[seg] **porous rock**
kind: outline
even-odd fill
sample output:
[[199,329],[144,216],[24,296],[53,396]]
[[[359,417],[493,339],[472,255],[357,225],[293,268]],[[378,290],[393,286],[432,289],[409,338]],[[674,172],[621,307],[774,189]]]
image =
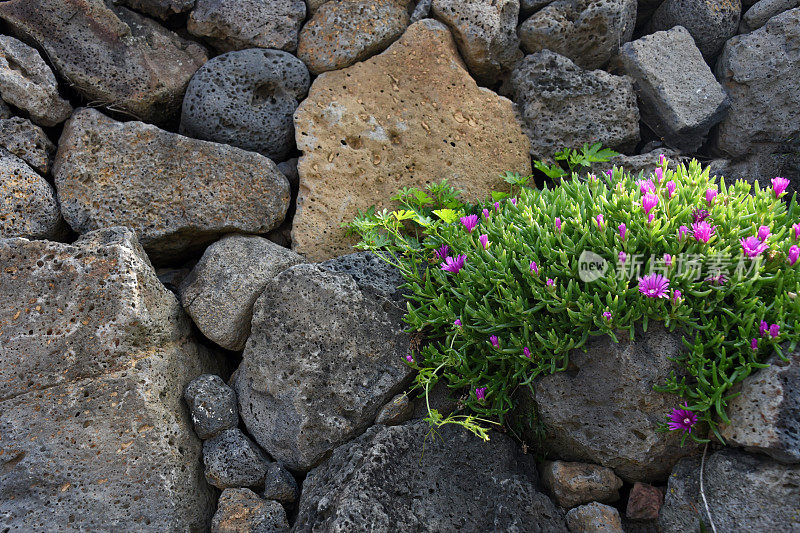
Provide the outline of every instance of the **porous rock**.
[[769,19],[785,11],[800,5],[800,0],[760,0],[747,10],[742,17],[739,27],[739,33],[743,34],[748,33],[762,27]]
[[0,148],[0,238],[21,237],[32,239],[56,239],[62,234],[64,227],[55,193],[52,186],[18,157]]
[[269,466],[269,460],[261,449],[237,428],[225,430],[203,443],[203,461],[205,465],[205,477],[209,483],[221,489],[229,488],[262,486]]
[[535,465],[530,456],[523,455],[508,436],[492,432],[486,443],[459,426],[447,425],[437,429],[437,438],[429,438],[430,427],[424,420],[397,426],[374,426],[359,438],[337,448],[328,460],[309,473],[303,485],[296,528],[298,532],[323,531],[353,531],[368,528],[374,531],[452,531],[465,528],[470,531],[521,531],[566,532],[562,512],[537,488]]
[[389,402],[381,408],[375,420],[375,424],[390,425],[398,425],[410,419],[414,410],[414,405],[409,400],[407,394],[401,394],[396,396]]
[[300,33],[297,55],[314,74],[341,69],[368,58],[384,50],[401,35],[409,23],[409,14],[406,8],[407,3],[400,0],[335,0],[323,4],[305,25]]
[[741,179],[753,184],[758,181],[762,188],[771,188],[771,178],[778,176],[785,177],[791,181],[787,190],[789,195],[796,191],[800,190],[800,162],[795,153],[771,153],[768,149],[735,160],[719,159],[708,161],[711,175],[723,176],[732,181]]
[[268,501],[259,497],[252,490],[245,488],[230,488],[223,491],[218,502],[218,507],[211,524],[211,533],[288,533],[289,526],[284,508],[277,501]]
[[113,0],[115,4],[122,4],[142,13],[155,17],[162,20],[166,20],[177,14],[186,13],[194,7],[195,0]]
[[297,499],[300,492],[296,481],[290,472],[279,463],[273,462],[269,464],[264,481],[264,489],[262,496],[268,500],[275,500],[285,504],[293,504]]
[[560,506],[567,509],[583,504],[595,501],[603,503],[613,503],[619,499],[619,490],[623,484],[622,480],[616,476],[611,469],[592,464],[561,461],[547,461],[541,467],[543,484],[554,497]]
[[184,397],[189,408],[195,432],[202,439],[207,439],[215,436],[225,430],[237,427],[239,419],[238,414],[238,407],[235,392],[219,376],[211,374],[204,374],[192,380],[186,387],[184,391]]
[[566,515],[566,520],[570,533],[623,533],[622,522],[618,511],[613,507],[596,502],[592,502],[575,508],[569,511]]
[[552,2],[554,0],[520,0],[520,13],[522,16],[530,14],[542,8]]
[[410,24],[412,24],[429,17],[432,5],[432,0],[419,0],[411,14],[410,19]]
[[59,0],[11,0],[0,3],[0,15],[20,37],[44,50],[51,63],[65,81],[94,105],[100,105],[147,122],[167,121],[178,113],[182,97],[191,76],[208,59],[203,46],[182,38],[147,18],[125,8],[107,5],[103,0],[77,0],[70,2]]
[[665,0],[657,9],[650,20],[649,33],[667,30],[676,26],[682,26],[692,35],[698,48],[706,59],[710,60],[719,53],[726,41],[737,33],[742,7],[742,0]]
[[636,18],[636,0],[557,0],[538,11],[523,22],[519,28],[519,34],[523,49],[530,54],[544,50],[548,50],[567,57],[582,68],[595,69],[604,65],[617,53],[620,45],[630,40],[633,34]]
[[306,2],[308,15],[311,16],[324,4],[329,0],[305,0]]
[[45,175],[49,173],[51,164],[56,148],[46,135],[43,130],[26,119],[18,117],[0,119],[0,146],[21,159],[40,174]]
[[73,244],[17,239],[0,240],[0,291],[6,304],[0,308],[0,436],[0,457],[3,463],[0,478],[0,515],[4,526],[14,531],[45,531],[57,524],[76,531],[149,531],[202,530],[209,520],[214,497],[203,479],[200,442],[192,431],[189,414],[180,397],[184,386],[193,376],[216,369],[205,352],[192,341],[190,324],[174,295],[162,286],[131,229],[114,228],[86,234]]
[[603,172],[614,167],[622,168],[635,176],[641,172],[644,176],[648,176],[654,173],[655,168],[661,166],[660,160],[663,155],[667,160],[667,168],[675,170],[678,165],[688,163],[690,159],[679,152],[669,148],[659,148],[642,154],[629,156],[623,154],[613,157],[607,162],[596,163],[592,167],[593,172]]
[[267,49],[248,49],[220,55],[209,61],[195,73],[189,84],[183,101],[180,128],[182,134],[195,138],[227,144],[264,155],[276,161],[283,160],[295,146],[294,139],[293,113],[308,91],[310,80],[308,70],[302,62],[287,52]]
[[299,162],[300,186],[292,234],[294,249],[312,260],[323,260],[349,252],[354,241],[340,226],[342,222],[349,222],[358,211],[373,205],[380,207],[403,186],[420,186],[446,178],[452,186],[465,192],[464,199],[485,198],[489,191],[501,187],[499,175],[510,169],[526,174],[530,172],[529,143],[517,121],[512,102],[478,86],[461,63],[454,40],[444,24],[430,19],[425,19],[409,27],[401,38],[380,55],[342,70],[323,74],[313,82],[308,98],[302,102],[295,114],[295,127],[298,148],[304,152]]
[[538,159],[548,159],[566,146],[579,147],[586,143],[601,142],[605,147],[621,149],[630,148],[639,141],[639,113],[632,81],[628,76],[615,76],[599,70],[590,71],[580,68],[567,58],[548,50],[544,50],[525,57],[513,71],[510,82],[512,91],[525,123],[530,143],[531,154]]
[[270,280],[254,306],[252,329],[235,382],[242,417],[251,435],[271,456],[292,470],[306,471],[318,464],[330,450],[362,433],[373,421],[380,407],[401,390],[411,375],[403,357],[409,352],[409,339],[402,330],[403,298],[397,287],[403,280],[394,269],[368,253],[320,264],[300,264],[285,270]]
[[272,161],[263,156],[225,145],[187,138],[140,122],[117,122],[94,110],[81,108],[65,125],[54,164],[54,176],[64,218],[75,231],[82,233],[103,227],[125,225],[135,230],[148,253],[156,260],[169,260],[189,250],[196,249],[226,233],[237,231],[247,233],[265,233],[280,224],[289,206],[289,184]]
[[657,519],[664,499],[664,490],[645,483],[636,482],[630,492],[625,514],[628,519],[635,520],[651,521]]

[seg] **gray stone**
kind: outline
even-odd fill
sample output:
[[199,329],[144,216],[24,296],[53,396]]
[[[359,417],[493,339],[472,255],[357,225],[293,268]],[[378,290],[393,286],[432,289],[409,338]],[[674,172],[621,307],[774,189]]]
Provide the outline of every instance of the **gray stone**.
[[787,10],[800,6],[800,0],[760,0],[747,10],[742,17],[739,27],[739,33],[743,34],[748,33],[762,27],[771,18]]
[[35,49],[10,36],[0,35],[0,94],[3,100],[27,112],[33,121],[44,126],[55,126],[68,118],[72,111],[70,104],[59,95],[58,88],[54,74]]
[[382,407],[375,419],[375,424],[388,425],[398,425],[403,423],[410,419],[413,413],[414,406],[409,400],[407,394],[401,394],[394,397],[392,400]]
[[195,0],[113,0],[115,4],[122,4],[142,13],[158,18],[162,20],[166,20],[177,14],[185,13],[194,8]]
[[759,370],[745,379],[737,388],[739,395],[728,402],[726,412],[730,419],[730,424],[721,426],[720,433],[727,444],[742,447],[747,451],[764,453],[779,461],[790,463],[800,463],[800,351],[789,355],[788,363],[775,355],[768,361],[770,367]]
[[622,480],[616,476],[611,469],[592,464],[560,461],[548,461],[541,465],[541,475],[543,484],[552,495],[560,506],[567,509],[583,504],[595,501],[602,503],[612,503],[619,500],[619,490],[623,484]]
[[513,69],[517,62],[523,57],[516,29],[520,9],[519,0],[434,0],[432,6],[432,14],[450,27],[462,56],[471,73],[482,83],[492,85]]
[[306,0],[308,15],[311,16],[324,4],[328,2],[328,0]]
[[278,49],[291,52],[297,49],[298,33],[306,14],[306,7],[303,0],[196,0],[195,8],[191,11],[187,26],[189,33],[204,38],[219,50],[224,52],[257,47]]
[[622,168],[626,171],[636,176],[641,173],[645,176],[649,176],[654,173],[655,168],[661,166],[660,159],[662,155],[667,159],[667,168],[672,170],[676,169],[678,165],[688,163],[690,159],[682,155],[678,152],[668,148],[660,148],[643,154],[633,156],[621,155],[612,157],[608,162],[602,163],[597,163],[592,166],[592,171],[597,173],[612,169],[614,167]]
[[380,53],[401,36],[409,24],[410,18],[405,4],[399,0],[335,0],[323,4],[305,25],[300,33],[297,54],[313,74],[341,69]]
[[679,432],[661,433],[659,428],[679,400],[672,394],[654,392],[653,385],[662,385],[673,371],[680,375],[680,367],[667,358],[680,356],[683,347],[680,334],[666,332],[658,323],[651,322],[646,335],[638,329],[635,341],[621,339],[618,344],[608,337],[596,337],[587,342],[586,351],[572,350],[569,361],[575,370],[552,374],[539,379],[535,382],[537,412],[547,431],[547,437],[543,444],[546,450],[563,459],[596,463],[613,469],[618,476],[628,481],[647,481],[663,479],[679,459],[694,452],[698,446],[689,438],[681,448]]
[[[797,504],[800,500],[800,465],[787,466],[766,457],[751,455],[732,448],[727,448],[707,456],[704,473],[704,491],[717,531],[738,532],[800,531],[800,516],[797,511]],[[682,459],[676,466],[669,479],[665,500],[660,512],[658,523],[662,533],[697,533],[710,530],[705,507],[700,497],[699,480],[701,461],[699,457]],[[703,530],[700,526],[701,522],[706,526]]]
[[184,398],[189,407],[194,428],[198,436],[202,439],[207,439],[215,436],[225,430],[236,428],[239,420],[238,409],[235,392],[217,375],[209,374],[203,374],[190,382],[184,390]]
[[359,438],[336,449],[327,461],[309,473],[304,482],[296,525],[296,532],[327,531],[390,531],[397,532],[428,531],[503,531],[566,532],[562,514],[549,499],[537,489],[535,465],[531,456],[523,455],[509,437],[492,431],[489,442],[484,442],[459,426],[446,425],[436,430],[434,437],[427,422],[420,421],[398,426],[374,426]]
[[373,421],[380,407],[403,388],[412,374],[403,357],[409,352],[409,339],[403,332],[404,299],[397,289],[399,274],[386,264],[371,261],[362,266],[347,256],[340,262],[333,260],[321,265],[301,264],[283,271],[269,281],[254,307],[251,335],[247,342],[236,383],[241,415],[251,435],[274,458],[293,470],[307,471],[320,462],[330,450],[362,433]]
[[192,431],[189,413],[181,398],[183,387],[197,374],[217,371],[207,354],[192,341],[190,323],[173,294],[163,288],[131,229],[115,228],[86,234],[73,244],[17,239],[0,240],[0,277],[2,341],[0,356],[0,514],[3,526],[12,531],[49,531],[58,523],[59,529],[75,531],[143,531],[152,532],[204,530],[210,518],[214,495],[203,479],[200,442]]
[[289,471],[276,461],[269,465],[265,478],[264,485],[263,497],[268,500],[275,500],[285,504],[291,504],[295,502],[299,496],[300,491],[296,481]]
[[571,509],[566,515],[566,520],[570,533],[623,533],[622,522],[618,511],[614,507],[595,502]]
[[264,49],[249,49],[224,54],[209,61],[197,71],[190,82],[183,102],[180,129],[181,133],[191,137],[227,144],[246,150],[260,153],[276,161],[282,160],[295,148],[293,114],[299,103],[307,94],[310,83],[309,72],[302,62],[287,52]]
[[650,20],[649,33],[666,30],[678,26],[685,27],[693,37],[698,48],[706,59],[710,60],[718,54],[727,40],[737,33],[742,7],[742,0],[665,0],[657,9]]
[[703,144],[711,127],[723,119],[729,105],[726,94],[706,63],[688,31],[679,25],[667,31],[658,32],[625,44],[620,49],[621,62],[626,73],[634,79],[634,86],[641,103],[640,110],[642,120],[669,145],[683,151],[694,152]]
[[33,124],[29,120],[19,117],[0,119],[0,146],[24,161],[40,174],[45,175],[49,173],[51,164],[56,148],[41,128]]
[[0,118],[4,119],[13,117],[14,116],[7,104],[2,100],[0,98]]
[[88,0],[66,3],[62,0],[11,0],[0,3],[0,15],[18,36],[42,49],[60,76],[93,105],[100,105],[147,122],[165,121],[177,115],[184,92],[191,76],[208,58],[202,46],[180,37],[149,19],[122,7],[110,7],[102,0]]
[[728,41],[716,65],[717,78],[723,86],[731,101],[731,107],[726,118],[720,124],[717,130],[717,148],[731,157],[738,158],[747,154],[766,151],[777,153],[796,153],[800,147],[800,91],[795,90],[800,84],[800,8],[794,8],[770,19],[765,26],[749,34],[736,36]]
[[237,428],[224,430],[216,436],[203,442],[203,461],[205,465],[205,477],[208,482],[220,489],[242,487],[250,487],[263,486],[269,464],[269,460],[261,449]]
[[289,203],[289,184],[272,161],[263,156],[225,145],[187,138],[140,122],[119,123],[91,109],[81,109],[66,123],[54,164],[54,176],[63,215],[72,228],[80,233],[115,225],[125,225],[137,231],[142,244],[154,260],[169,260],[202,246],[224,234],[232,232],[265,233],[282,222]]
[[429,17],[432,4],[432,0],[419,0],[411,14],[409,23],[413,24],[421,20]]
[[579,147],[586,143],[601,142],[605,147],[623,149],[633,147],[639,140],[639,113],[631,78],[615,76],[599,70],[591,71],[580,68],[567,58],[547,50],[526,56],[512,73],[511,85],[515,100],[520,108],[531,144],[531,154],[538,159],[548,159],[565,147]]
[[285,511],[279,502],[262,500],[252,490],[245,488],[232,488],[223,490],[218,503],[218,507],[211,524],[211,533],[288,533],[289,527]]
[[61,236],[65,228],[53,187],[22,160],[0,148],[0,238],[21,237],[32,239],[56,239]]
[[737,160],[717,159],[709,161],[708,165],[711,169],[711,175],[723,176],[732,181],[741,179],[753,184],[758,181],[762,188],[771,188],[771,178],[778,176],[784,177],[790,180],[790,184],[787,190],[790,195],[794,192],[800,190],[800,160],[795,153],[772,153],[766,151],[759,153],[752,154]]
[[249,335],[254,303],[270,279],[290,266],[304,262],[302,257],[261,237],[253,236],[229,235],[209,246],[201,259],[181,286],[181,300],[187,312],[204,335],[224,348],[236,351],[242,350]]
[[287,179],[294,195],[295,195],[299,186],[298,158],[293,158],[277,164],[279,170]]
[[636,0],[556,0],[540,10],[523,22],[519,28],[519,36],[524,50],[529,54],[548,50],[567,57],[582,68],[595,69],[604,65],[617,54],[620,45],[630,40],[633,34],[636,18]]
[[540,9],[553,2],[553,0],[521,0],[520,5],[520,15],[528,15]]

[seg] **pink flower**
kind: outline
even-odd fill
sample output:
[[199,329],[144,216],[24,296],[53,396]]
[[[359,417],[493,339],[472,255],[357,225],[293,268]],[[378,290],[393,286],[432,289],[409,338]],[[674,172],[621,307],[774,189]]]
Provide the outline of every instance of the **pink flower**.
[[758,239],[763,242],[764,241],[768,238],[771,232],[770,233],[770,228],[767,226],[760,226],[758,230]]
[[620,239],[624,241],[625,239],[626,234],[627,230],[626,224],[622,223],[618,226],[618,227]]
[[701,242],[708,243],[711,237],[715,232],[715,226],[711,226],[706,220],[701,222],[697,222],[692,224],[692,233],[697,242]]
[[627,258],[627,257],[625,253],[626,252],[620,251],[618,256],[619,262],[620,264],[624,264]]
[[464,216],[459,219],[462,224],[469,233],[470,233],[474,230],[478,223],[478,215],[470,215],[468,216]]
[[797,223],[792,226],[792,229],[794,233],[794,239],[799,241],[800,237],[800,223]]
[[711,205],[714,201],[718,194],[718,192],[716,189],[712,189],[708,188],[706,192],[706,200],[709,205]]
[[649,180],[639,180],[635,183],[640,187],[640,191],[643,195],[649,192],[655,192],[655,186],[652,180],[648,179]]
[[678,232],[678,236],[679,240],[682,240],[687,233],[689,232],[689,228],[687,226],[683,225],[679,228]]
[[654,214],[652,213],[648,215],[648,225],[651,225],[654,219]]
[[682,293],[680,290],[676,289],[673,291],[672,300],[674,305],[676,305],[681,301],[682,297]]
[[613,173],[613,171],[611,170],[606,170],[605,173],[605,175],[609,177],[609,178],[612,177]]
[[547,286],[549,287],[553,287],[555,284],[555,280],[551,278],[548,278],[547,281]]
[[664,254],[664,262],[666,266],[672,266],[672,256],[669,254]]
[[777,199],[784,193],[790,182],[788,179],[781,177],[774,177],[771,181],[774,193]]
[[611,320],[612,318],[612,313],[608,311],[606,311],[602,313],[602,316],[607,320]]
[[667,182],[666,186],[668,193],[668,198],[672,198],[676,189],[676,182],[673,180],[671,180]]
[[485,399],[485,395],[487,391],[487,387],[483,387],[479,388],[476,388],[475,391],[476,397],[479,401],[483,401]]
[[561,231],[562,229],[562,221],[559,217],[555,218],[555,225],[557,230]]
[[500,203],[498,202],[494,202],[493,206],[494,206],[495,211],[499,211],[500,207]]
[[482,214],[485,219],[488,219],[490,215],[490,213],[488,209],[484,208],[482,211]]
[[443,260],[448,256],[450,251],[449,246],[445,244],[446,245],[442,245],[439,249],[435,251],[435,259]]
[[788,255],[788,260],[789,264],[793,266],[797,261],[800,256],[800,249],[797,245],[793,245],[789,250]]
[[757,351],[758,349],[758,340],[757,338],[753,338],[751,341],[751,348],[753,351]]
[[462,323],[460,319],[456,319],[454,322],[454,326],[459,327],[463,326],[462,325]]
[[667,298],[667,292],[669,288],[669,279],[659,274],[653,273],[640,278],[639,283],[639,291],[644,295],[651,298]]
[[481,244],[484,249],[487,249],[489,245],[488,236],[487,234],[483,234],[479,236],[479,240]]
[[598,229],[602,229],[602,225],[604,222],[604,216],[601,214],[600,214],[595,217],[597,223]]
[[780,326],[777,324],[772,324],[769,329],[770,336],[773,338],[777,338],[779,336],[780,332]]
[[528,358],[531,358],[531,353],[528,347],[527,346],[523,348],[523,355]]
[[697,416],[693,411],[688,410],[688,405],[685,403],[684,405],[687,409],[673,408],[672,412],[669,416],[668,430],[675,431],[680,430],[691,433],[692,428],[699,421]]
[[665,154],[660,154],[659,157],[659,165],[663,165],[666,159],[664,155]]
[[756,237],[741,238],[740,241],[744,254],[750,258],[754,258],[760,255],[770,247],[767,244],[762,242]]
[[761,319],[759,329],[759,333],[761,337],[765,336],[765,335],[769,329],[769,326],[767,322]]
[[658,182],[660,183],[663,179],[663,169],[659,167],[655,169],[655,174]]
[[499,341],[497,336],[493,335],[492,334],[489,338],[489,340],[492,346],[495,348],[499,347]]
[[643,196],[642,202],[642,206],[645,212],[645,213],[649,215],[653,208],[657,206],[659,202],[658,196],[652,193],[648,193]]
[[710,217],[710,212],[704,209],[694,208],[692,214],[693,222],[701,222],[708,219],[710,223],[712,220]]
[[446,257],[444,262],[440,264],[441,271],[442,270],[456,274],[463,268],[466,260],[466,255],[459,255],[455,258],[451,257]]
[[414,358],[410,355],[406,355],[406,359],[408,363],[414,363]]
[[535,261],[531,261],[530,264],[530,271],[538,275],[539,273],[539,268],[536,262]]

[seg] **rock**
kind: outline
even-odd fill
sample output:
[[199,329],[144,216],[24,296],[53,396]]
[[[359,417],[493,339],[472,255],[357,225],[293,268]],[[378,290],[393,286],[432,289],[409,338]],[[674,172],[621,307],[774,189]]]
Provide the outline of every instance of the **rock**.
[[664,496],[663,490],[648,484],[636,482],[630,492],[626,509],[626,517],[633,520],[657,520],[660,508],[663,504]]
[[0,118],[4,119],[13,117],[14,116],[7,104],[1,98],[0,100]]
[[637,11],[637,19],[636,24],[637,28],[644,28],[649,21],[655,11],[664,0],[638,0]]
[[739,27],[739,33],[743,34],[748,33],[762,27],[771,18],[787,10],[791,9],[800,5],[800,0],[760,0],[747,10],[742,17]]
[[648,33],[667,30],[676,26],[682,26],[691,34],[698,48],[706,59],[710,60],[718,54],[727,40],[737,33],[742,7],[742,0],[665,0],[658,8],[651,18]]
[[119,123],[91,109],[81,109],[67,122],[60,140],[54,166],[55,182],[64,217],[75,231],[82,233],[102,227],[125,225],[137,231],[142,244],[154,260],[167,260],[196,249],[228,232],[265,233],[280,224],[289,205],[289,185],[272,161],[260,155],[224,145],[188,138],[139,122]]
[[706,63],[688,31],[680,25],[667,31],[658,32],[625,44],[620,49],[621,62],[626,73],[633,78],[635,89],[641,103],[640,110],[643,121],[669,145],[687,152],[696,152],[705,141],[710,128],[723,119],[729,105],[726,95]]
[[681,458],[694,452],[698,446],[689,438],[682,448],[678,432],[664,433],[656,431],[679,401],[673,394],[653,392],[653,386],[662,384],[673,370],[680,376],[680,368],[667,358],[679,356],[683,348],[680,334],[667,332],[660,324],[651,322],[646,335],[638,329],[635,341],[623,340],[617,345],[608,337],[595,337],[587,343],[587,351],[572,350],[569,361],[575,369],[546,376],[535,382],[537,412],[549,435],[544,442],[545,449],[563,459],[596,463],[613,469],[622,479],[630,481],[651,481],[665,478],[674,464]]
[[296,197],[296,193],[299,186],[299,175],[297,167],[298,163],[298,158],[293,158],[277,164],[279,171],[288,179],[293,196]]
[[[800,465],[787,466],[765,457],[750,455],[732,448],[726,448],[707,457],[704,472],[704,491],[717,531],[795,531],[800,529],[800,516],[797,512],[797,503],[800,499]],[[700,457],[683,459],[677,464],[670,477],[664,503],[661,509],[658,524],[664,533],[697,532],[710,530],[705,508],[700,496],[699,485]],[[705,529],[701,529],[700,522],[705,523]]]
[[759,370],[746,378],[737,388],[738,396],[728,401],[726,411],[730,419],[730,424],[721,426],[720,434],[728,445],[742,447],[747,451],[764,453],[779,461],[789,463],[800,463],[800,351],[788,355],[790,361],[786,362],[775,356],[770,359],[768,368]]
[[294,249],[314,261],[326,259],[349,252],[355,239],[346,235],[340,224],[351,221],[359,209],[364,210],[373,205],[381,206],[402,187],[420,186],[446,178],[452,186],[465,192],[465,200],[476,200],[503,186],[499,175],[510,169],[526,174],[531,172],[528,150],[529,143],[518,123],[510,101],[476,85],[460,60],[454,40],[444,24],[426,18],[409,27],[401,38],[382,54],[342,70],[324,74],[313,82],[308,98],[301,103],[294,116],[298,149],[304,151],[299,163],[300,188],[292,233]]
[[300,33],[297,54],[313,74],[341,69],[368,58],[384,50],[401,35],[409,23],[409,14],[402,0],[336,0],[325,3],[318,9],[311,20],[307,22]]
[[175,15],[185,13],[191,10],[194,6],[196,0],[114,0],[114,4],[123,4],[137,11],[157,18],[165,21]]
[[202,439],[207,439],[215,436],[225,430],[236,428],[239,420],[237,403],[235,393],[219,376],[211,374],[204,374],[190,381],[184,391],[184,397],[189,407],[194,428],[198,436]]
[[313,16],[320,7],[329,0],[306,0],[307,10],[309,16]]
[[32,239],[49,239],[54,240],[61,236],[64,227],[55,193],[51,185],[20,159],[0,148],[0,238],[21,237]]
[[794,192],[800,190],[800,161],[794,153],[772,153],[766,151],[749,155],[737,160],[716,159],[708,162],[711,175],[723,176],[732,180],[742,179],[752,184],[758,181],[762,188],[771,188],[771,178],[778,176],[785,177],[791,181],[787,190],[790,195]]
[[0,94],[3,100],[27,112],[33,121],[44,126],[55,126],[68,118],[72,111],[71,104],[59,96],[57,83],[54,74],[35,49],[10,36],[0,35]]
[[611,503],[619,500],[619,490],[623,484],[622,480],[617,477],[611,469],[591,464],[560,461],[542,463],[542,482],[549,492],[553,494],[557,503],[562,507],[567,509],[594,501],[605,503]]
[[528,15],[544,7],[552,2],[554,0],[520,0],[520,15]]
[[290,54],[279,50],[249,49],[216,56],[197,71],[190,82],[183,102],[180,129],[182,134],[195,138],[227,144],[246,150],[260,153],[276,161],[283,159],[295,148],[293,114],[299,103],[307,94],[310,83],[309,72],[302,62]]
[[303,0],[196,0],[195,7],[190,14],[187,26],[188,31],[193,35],[204,38],[219,50],[224,52],[252,48],[272,48],[292,52],[297,49],[299,31],[306,14],[306,7]]
[[410,17],[410,24],[413,24],[421,20],[429,17],[432,4],[432,0],[419,0],[416,5]]
[[203,447],[203,461],[205,465],[205,477],[209,483],[221,489],[230,488],[263,486],[269,464],[269,460],[261,449],[237,428],[224,430],[216,436],[204,442]]
[[49,173],[51,164],[56,148],[40,127],[36,126],[26,119],[19,117],[0,119],[0,146],[21,159],[40,174],[44,175]]
[[787,153],[797,152],[800,142],[800,93],[795,90],[800,84],[800,8],[795,8],[770,19],[765,26],[751,33],[734,37],[726,45],[717,62],[716,71],[717,77],[731,100],[731,107],[725,119],[718,125],[716,144],[718,149],[735,158],[758,152]]
[[636,18],[636,0],[558,0],[548,5],[523,22],[519,28],[519,35],[523,49],[530,54],[548,50],[567,57],[579,66],[588,69],[597,69],[604,65],[617,54],[621,44],[630,40],[633,34]]
[[388,425],[398,425],[403,423],[410,419],[414,411],[414,407],[406,394],[399,394],[393,398],[390,402],[383,406],[379,412],[375,420],[375,424]]
[[621,519],[618,512],[615,508],[595,502],[571,509],[566,515],[566,520],[570,532],[575,533],[623,533]]
[[660,159],[662,155],[667,159],[668,168],[674,170],[681,164],[686,164],[691,160],[676,151],[668,148],[660,148],[643,154],[633,156],[621,155],[612,157],[608,162],[602,163],[597,163],[592,166],[592,172],[599,173],[611,169],[614,167],[622,168],[635,176],[641,173],[646,176],[653,174],[656,167],[660,166]]
[[[0,3],[0,15],[16,33],[46,52],[48,59],[65,82],[91,102],[147,122],[160,122],[168,120],[177,114],[185,90],[191,76],[207,59],[206,50],[193,42],[182,38],[147,18],[121,7],[110,8],[101,0],[84,0],[68,3],[58,0],[12,0]],[[69,116],[66,110],[58,122]]]
[[285,511],[279,502],[262,500],[252,490],[245,488],[230,488],[223,491],[218,502],[218,508],[213,518],[211,528],[211,533],[288,533],[289,529]]
[[634,146],[639,140],[639,113],[631,78],[615,76],[599,70],[590,71],[581,69],[567,58],[547,50],[524,57],[511,76],[511,88],[524,119],[531,144],[531,154],[537,159],[549,160],[557,152],[566,147],[578,148],[585,143],[601,142],[605,147],[622,149]]
[[292,475],[283,466],[276,462],[272,462],[268,467],[264,483],[264,487],[263,497],[268,500],[275,500],[285,504],[291,504],[295,502],[299,496],[300,492],[296,481]]
[[0,327],[4,333],[0,359],[0,454],[3,463],[0,478],[0,514],[3,526],[14,531],[48,531],[56,524],[75,531],[153,531],[204,530],[210,518],[214,496],[204,481],[200,459],[201,444],[192,431],[189,413],[181,399],[183,387],[194,376],[217,369],[191,338],[190,323],[173,294],[163,288],[131,229],[114,228],[85,234],[73,244],[17,239],[0,240],[0,290],[5,305],[0,308]]
[[523,57],[516,29],[520,8],[518,0],[434,0],[432,4],[432,14],[449,26],[463,58],[473,75],[481,82],[491,85],[513,69],[516,63]]
[[229,350],[238,351],[243,349],[249,335],[254,303],[270,279],[288,267],[304,262],[302,257],[261,237],[253,236],[231,235],[225,237],[208,247],[203,256],[181,286],[181,300],[187,312],[204,335],[217,344]]
[[[402,332],[403,296],[396,288],[403,281],[398,273],[373,256],[354,276],[343,272],[349,265],[338,260],[320,265],[303,264],[291,267],[268,281],[254,308],[251,334],[246,346],[236,383],[241,415],[251,435],[274,458],[293,470],[307,471],[320,462],[330,450],[362,433],[373,421],[380,407],[404,387],[411,375],[410,369],[404,362],[404,355],[409,352],[409,338]],[[359,254],[361,258],[370,258],[369,254]]]
[[[440,380],[430,390],[428,396],[428,400],[431,409],[437,410],[441,415],[446,417],[459,407],[459,393],[447,387],[444,380]],[[419,391],[424,393],[415,400],[412,418],[416,419],[421,418],[426,418],[429,416],[428,405],[425,399],[424,391]]]
[[374,426],[360,437],[336,449],[328,460],[309,473],[304,482],[296,525],[296,532],[325,531],[355,531],[359,530],[409,532],[414,531],[523,531],[566,532],[562,514],[546,496],[537,490],[535,465],[531,457],[522,454],[509,437],[492,432],[489,442],[484,442],[459,426],[447,425],[438,429],[436,438],[429,438],[430,425],[419,420],[399,426]]

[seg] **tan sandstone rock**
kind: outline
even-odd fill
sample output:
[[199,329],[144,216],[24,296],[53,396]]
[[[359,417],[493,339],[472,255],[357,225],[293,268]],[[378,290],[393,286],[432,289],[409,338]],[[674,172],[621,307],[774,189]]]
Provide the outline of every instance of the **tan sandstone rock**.
[[512,102],[478,86],[468,74],[447,26],[428,18],[410,26],[401,38],[380,55],[342,70],[324,73],[316,79],[307,98],[295,112],[296,141],[303,154],[299,161],[300,187],[293,233],[294,250],[315,261],[349,253],[354,242],[339,225],[351,220],[358,210],[374,205],[382,206],[400,187],[420,186],[446,179],[470,200],[483,199],[491,189],[503,186],[499,175],[507,170],[530,174],[529,142],[515,117]]

